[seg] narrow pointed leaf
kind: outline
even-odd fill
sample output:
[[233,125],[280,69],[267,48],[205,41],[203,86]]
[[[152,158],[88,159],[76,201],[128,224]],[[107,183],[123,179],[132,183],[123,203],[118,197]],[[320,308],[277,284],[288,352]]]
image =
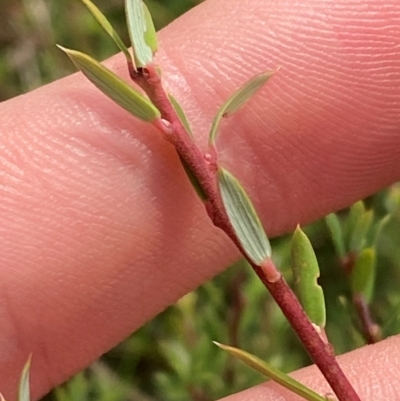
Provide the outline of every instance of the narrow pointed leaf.
[[267,259],[271,258],[271,247],[268,239],[253,205],[241,184],[233,175],[221,167],[218,172],[218,183],[223,203],[231,223],[242,246],[247,255],[256,265],[261,265]]
[[210,133],[209,134],[209,144],[213,145],[215,142],[221,119],[230,115],[236,112],[240,108],[252,97],[257,93],[268,80],[272,76],[274,72],[268,71],[270,72],[265,72],[254,77],[247,82],[230,96],[228,100],[224,103],[218,112],[213,121]]
[[317,281],[320,274],[319,265],[312,246],[306,234],[298,226],[293,235],[291,247],[291,264],[295,281],[295,291],[302,306],[310,320],[315,324],[322,328],[325,326],[326,317],[324,296],[323,291]]
[[133,88],[111,71],[89,56],[83,53],[57,46],[68,55],[73,62],[91,82],[105,94],[126,110],[136,117],[147,122],[151,122],[160,117],[160,113],[156,107],[145,97],[138,91]]
[[349,213],[346,220],[345,227],[345,235],[346,243],[349,244],[354,228],[358,221],[361,216],[365,213],[366,209],[363,201],[358,201],[351,206]]
[[113,40],[119,49],[123,52],[128,62],[132,62],[132,58],[127,47],[125,45],[120,37],[107,19],[97,7],[97,6],[93,4],[90,0],[81,0],[87,7],[102,27],[106,32]]
[[370,231],[374,216],[373,210],[370,210],[363,213],[358,219],[355,223],[353,227],[353,231],[351,234],[349,247],[350,251],[355,252],[360,252],[367,242],[369,231]]
[[19,384],[18,393],[18,401],[30,401],[30,386],[29,382],[30,374],[29,374],[31,362],[31,357],[30,355],[27,361],[24,366],[21,376]]
[[374,246],[375,246],[381,235],[383,230],[386,228],[387,224],[391,221],[392,217],[392,215],[391,214],[387,214],[373,225],[371,232],[369,245]]
[[374,248],[366,248],[362,250],[357,259],[351,273],[351,282],[352,290],[353,294],[361,294],[364,298],[367,303],[369,303],[372,297],[375,280],[376,272],[376,252]]
[[147,9],[142,0],[126,0],[126,12],[128,29],[134,54],[135,62],[137,67],[143,67],[150,63],[153,59],[153,53],[157,46],[155,30],[152,21],[150,14]]
[[146,21],[146,29],[144,37],[146,43],[150,48],[152,51],[153,55],[157,52],[158,48],[158,43],[157,34],[154,25],[152,17],[148,8],[144,2],[143,3],[144,10]]
[[214,342],[217,346],[226,351],[231,355],[265,376],[269,378],[298,395],[310,401],[326,401],[326,399],[304,385],[278,369],[273,367],[252,354],[237,348]]
[[184,112],[181,106],[174,96],[171,94],[169,94],[169,99],[175,110],[180,120],[188,133],[192,138],[193,140],[193,136],[190,125]]
[[325,221],[329,230],[335,250],[338,257],[341,261],[345,257],[346,253],[344,235],[338,216],[334,213],[332,213],[325,217]]

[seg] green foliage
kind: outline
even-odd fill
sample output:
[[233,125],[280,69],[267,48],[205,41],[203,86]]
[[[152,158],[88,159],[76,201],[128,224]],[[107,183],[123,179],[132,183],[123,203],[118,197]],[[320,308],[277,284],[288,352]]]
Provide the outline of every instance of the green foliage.
[[271,379],[295,393],[310,401],[326,401],[326,399],[293,378],[277,369],[253,355],[247,352],[237,348],[221,344],[217,342],[214,342],[217,346],[226,351],[231,355],[240,360],[247,365],[267,377]]
[[[212,342],[213,339],[240,346],[269,361],[278,369],[288,372],[305,364],[308,360],[300,348],[288,359],[286,350],[297,350],[297,341],[280,311],[275,308],[273,302],[258,279],[244,263],[240,262],[212,281],[184,297],[175,305],[171,307],[105,356],[88,370],[54,392],[49,399],[58,401],[93,400],[100,401],[106,398],[106,392],[111,397],[116,393],[121,401],[126,399],[145,400],[162,400],[185,401],[193,399],[213,400],[259,383],[263,381],[262,376],[240,363],[236,363],[226,354],[217,350]],[[98,363],[109,372],[105,376],[97,367]],[[103,385],[104,395],[97,389]],[[60,399],[60,390],[65,397]],[[126,391],[124,396],[121,390]]]
[[[52,1],[40,0],[26,0],[22,1],[0,0],[1,11],[0,16],[0,83],[0,101],[4,100],[28,91],[67,75],[75,71],[75,67],[65,59],[65,56],[54,47],[54,43],[60,43],[69,48],[76,48],[81,51],[89,54],[99,61],[115,54],[115,43],[109,40],[104,34],[103,29],[79,1],[63,0]],[[203,0],[147,0],[147,6],[154,17],[156,29],[160,29],[174,19],[195,5],[199,4]],[[124,43],[129,43],[123,0],[93,0],[98,8],[106,15]]]
[[106,32],[113,40],[119,49],[125,56],[128,62],[132,62],[132,58],[127,47],[125,45],[120,37],[106,17],[101,12],[90,0],[81,0],[87,6],[91,13],[97,20],[101,26]]
[[344,258],[346,253],[345,246],[344,236],[342,228],[340,221],[338,217],[335,213],[332,213],[325,217],[326,223],[330,232],[335,250],[337,254],[340,259]]
[[228,117],[236,112],[260,90],[272,76],[274,72],[265,72],[252,78],[241,87],[232,94],[228,99],[221,107],[214,119],[212,125],[211,130],[209,134],[209,145],[214,145],[218,131],[219,125],[222,119]]
[[370,247],[362,250],[358,256],[353,268],[351,275],[351,280],[352,292],[355,294],[361,294],[367,303],[370,303],[373,293],[373,289],[375,281],[376,271],[376,252],[374,248]]
[[246,193],[244,189],[236,178],[225,169],[220,168],[218,172],[218,183],[220,190],[223,203],[232,225],[243,249],[252,262],[260,266],[262,264],[271,257],[271,247],[260,220],[256,212],[252,203]]
[[138,91],[128,84],[114,73],[108,69],[91,57],[83,53],[57,46],[66,53],[73,62],[81,71],[94,85],[115,102],[137,118],[147,122],[152,122],[160,117],[160,113],[151,102]]
[[23,368],[19,384],[18,392],[18,396],[17,400],[20,401],[30,401],[30,372],[31,360],[31,356],[30,356],[25,364],[24,368]]
[[142,0],[125,0],[126,8],[127,24],[134,54],[135,63],[136,67],[143,67],[152,62],[154,52],[157,50],[157,42],[156,35],[151,16]]
[[320,275],[319,265],[312,246],[306,234],[297,226],[292,238],[291,264],[295,281],[295,290],[298,298],[311,322],[324,329],[326,320],[325,303],[323,290],[317,281]]
[[[216,352],[211,340],[225,342],[250,351],[286,373],[310,362],[283,317],[255,276],[240,263],[182,299],[106,355],[87,370],[54,391],[47,397],[46,401],[105,400],[207,400],[219,398],[262,381],[256,373],[234,362],[222,353]],[[374,293],[370,298],[372,311],[382,325],[384,334],[391,335],[400,331],[400,295],[398,291],[400,250],[397,239],[400,220],[400,186],[394,186],[388,190],[335,215],[328,224],[335,244],[334,249],[325,226],[319,222],[305,228],[322,267],[320,282],[324,289],[328,316],[327,332],[338,354],[363,345],[363,340],[354,324],[354,311],[351,306],[351,294],[369,288],[371,283],[357,287],[366,277],[359,281],[354,278],[365,249],[372,249],[376,256],[376,268],[373,275],[367,272],[367,277],[373,277]],[[34,0],[15,2],[0,0],[2,7],[2,39],[0,51],[0,78],[3,84],[0,89],[0,101],[22,93],[75,71],[60,53],[54,50],[53,43],[58,42],[94,55],[98,59],[104,59],[114,52],[115,44],[105,39],[101,27],[77,4],[68,0],[49,2]],[[146,3],[156,18],[155,25],[159,28],[200,1],[194,0],[150,0]],[[122,42],[128,43],[122,3],[99,0],[96,4],[109,16],[116,31],[120,32]],[[281,265],[288,280],[293,279],[289,270],[290,238],[282,237],[272,241],[275,259]],[[350,251],[357,254],[353,262],[353,283],[340,264]],[[32,10],[38,3],[42,4],[45,15],[41,20]],[[65,24],[57,23],[62,18]],[[10,24],[6,19],[11,15]]]

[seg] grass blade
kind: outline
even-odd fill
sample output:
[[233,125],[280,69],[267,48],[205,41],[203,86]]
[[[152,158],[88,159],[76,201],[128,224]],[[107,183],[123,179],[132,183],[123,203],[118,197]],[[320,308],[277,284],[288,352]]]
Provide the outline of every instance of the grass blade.
[[271,379],[291,391],[310,401],[326,401],[326,399],[293,378],[268,364],[257,357],[240,349],[215,342],[213,343],[234,357],[240,360],[263,375]]

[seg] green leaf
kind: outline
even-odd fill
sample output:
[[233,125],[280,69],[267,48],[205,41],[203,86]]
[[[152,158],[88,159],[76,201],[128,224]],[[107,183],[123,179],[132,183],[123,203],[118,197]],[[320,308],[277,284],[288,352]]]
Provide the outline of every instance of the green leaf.
[[154,53],[157,49],[157,41],[154,27],[151,16],[147,8],[144,4],[142,0],[126,0],[125,4],[126,8],[127,23],[135,60],[136,67],[143,67],[152,62]]
[[144,2],[143,1],[144,13],[145,13],[146,25],[147,28],[144,35],[144,39],[146,43],[150,48],[152,51],[153,55],[157,52],[158,48],[158,41],[157,36],[152,17],[148,8]]
[[18,391],[18,396],[17,400],[20,401],[30,401],[30,390],[29,379],[30,375],[29,373],[31,362],[31,357],[30,355],[27,361],[24,366],[20,379]]
[[274,72],[268,71],[270,72],[265,72],[254,77],[247,82],[241,87],[232,94],[229,98],[222,106],[214,118],[209,136],[209,144],[212,145],[215,143],[216,138],[220,122],[223,117],[227,117],[234,113],[246,103],[251,97],[255,95],[257,91],[261,89],[263,85],[267,82]]
[[126,110],[136,117],[147,122],[152,122],[160,117],[160,113],[156,107],[145,97],[138,91],[133,88],[111,71],[89,56],[83,53],[57,46],[68,55],[73,62],[91,82],[105,94]]
[[344,258],[346,254],[344,234],[338,217],[334,212],[325,217],[325,221],[331,236],[336,253],[340,260]]
[[365,206],[363,201],[358,201],[351,206],[349,213],[346,220],[345,227],[345,235],[346,243],[349,244],[354,228],[357,223],[359,219],[365,212],[366,211]]
[[369,303],[372,297],[375,280],[376,272],[376,252],[374,248],[370,247],[371,248],[366,248],[361,251],[355,263],[351,273],[351,285],[353,294],[361,294],[364,298],[367,303]]
[[373,210],[369,210],[360,215],[358,219],[353,226],[353,230],[351,234],[349,247],[350,251],[355,253],[360,252],[367,242],[369,231],[370,231],[374,216]]
[[106,32],[113,40],[119,49],[123,52],[128,62],[132,62],[132,58],[127,47],[125,45],[120,37],[107,19],[97,7],[97,6],[93,4],[90,0],[81,0],[87,7],[102,27]]
[[370,235],[371,239],[370,238],[369,244],[373,246],[376,245],[376,244],[380,237],[383,231],[391,220],[393,216],[391,214],[387,214],[379,220],[373,224]]
[[243,249],[252,262],[260,266],[264,262],[271,257],[271,247],[269,241],[254,207],[244,189],[236,178],[225,169],[221,168],[218,171],[218,183],[223,203],[231,223]]
[[273,367],[252,354],[237,348],[214,342],[219,347],[227,352],[234,357],[240,360],[263,375],[269,378],[298,395],[310,401],[326,401],[326,399],[317,393],[278,369]]
[[190,125],[184,112],[181,106],[174,96],[171,94],[169,94],[169,99],[175,110],[180,120],[188,133],[191,137],[193,140],[193,136]]
[[317,280],[320,275],[319,265],[312,246],[307,236],[298,226],[293,235],[291,249],[291,264],[295,280],[295,288],[298,298],[310,320],[315,324],[322,328],[325,326],[326,317],[324,296],[322,288],[318,284]]

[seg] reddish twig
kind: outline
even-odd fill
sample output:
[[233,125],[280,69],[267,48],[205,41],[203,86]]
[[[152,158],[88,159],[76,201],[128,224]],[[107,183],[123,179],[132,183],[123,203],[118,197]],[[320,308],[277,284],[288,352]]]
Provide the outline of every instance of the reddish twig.
[[[368,303],[362,294],[353,294],[352,298],[352,302],[354,306],[360,325],[359,331],[364,338],[367,344],[374,344],[382,340],[382,335],[380,326],[377,324],[372,316]],[[353,252],[349,252],[341,261],[341,266],[348,277],[351,273],[352,272],[357,258],[357,254]]]
[[242,253],[271,294],[286,317],[314,362],[318,366],[340,401],[360,401],[359,397],[344,374],[335,358],[331,345],[327,343],[313,325],[305,313],[294,293],[271,261],[260,267],[256,265],[248,258],[237,237],[226,213],[219,192],[216,177],[217,163],[216,154],[213,150],[208,154],[204,155],[195,144],[185,129],[173,107],[163,87],[159,76],[154,65],[150,65],[145,68],[135,71],[131,66],[129,70],[132,79],[146,92],[150,99],[160,111],[162,117],[166,122],[166,127],[159,127],[164,136],[175,148],[180,158],[184,160],[194,174],[206,195],[205,207],[214,225],[223,230]]

